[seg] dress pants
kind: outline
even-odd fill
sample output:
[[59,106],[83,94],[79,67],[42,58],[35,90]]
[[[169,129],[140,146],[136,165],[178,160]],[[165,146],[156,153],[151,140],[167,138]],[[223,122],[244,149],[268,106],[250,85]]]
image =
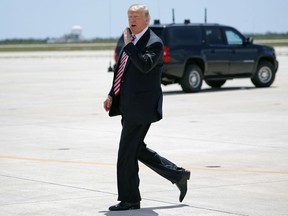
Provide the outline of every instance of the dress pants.
[[140,125],[136,125],[127,123],[122,118],[122,129],[118,153],[117,170],[118,201],[127,202],[132,202],[131,203],[140,201],[141,197],[139,189],[139,185],[140,181],[138,174],[139,169],[138,164],[138,160],[153,170],[160,175],[173,183],[173,184],[179,181],[181,177],[184,170],[183,168],[180,168],[170,161],[162,157],[158,154],[152,150],[148,148],[144,142],[144,139],[149,129],[151,124]]

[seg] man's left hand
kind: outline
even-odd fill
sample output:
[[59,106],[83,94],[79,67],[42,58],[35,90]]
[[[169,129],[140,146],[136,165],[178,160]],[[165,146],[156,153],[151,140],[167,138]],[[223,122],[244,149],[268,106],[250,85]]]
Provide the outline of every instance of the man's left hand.
[[110,96],[109,95],[105,101],[104,101],[103,105],[106,112],[110,111],[111,106],[112,102],[112,97]]

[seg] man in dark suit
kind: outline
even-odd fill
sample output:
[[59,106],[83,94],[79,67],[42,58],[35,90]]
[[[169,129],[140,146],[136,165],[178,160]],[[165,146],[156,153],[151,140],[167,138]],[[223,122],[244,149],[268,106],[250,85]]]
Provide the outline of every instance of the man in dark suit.
[[187,181],[190,177],[190,172],[182,168],[178,167],[173,163],[157,154],[157,153],[146,147],[144,140],[151,124],[162,119],[162,101],[163,97],[161,87],[161,75],[163,63],[163,45],[161,39],[149,29],[150,16],[147,6],[137,4],[129,7],[128,12],[129,28],[124,29],[124,40],[125,44],[115,69],[112,87],[107,98],[104,102],[104,109],[109,112],[109,116],[122,115],[122,129],[118,154],[117,171],[118,201],[121,202],[109,208],[112,211],[135,209],[139,209],[141,197],[139,191],[138,160],[146,165],[163,177],[176,184],[180,191],[179,201],[182,202],[187,192]]

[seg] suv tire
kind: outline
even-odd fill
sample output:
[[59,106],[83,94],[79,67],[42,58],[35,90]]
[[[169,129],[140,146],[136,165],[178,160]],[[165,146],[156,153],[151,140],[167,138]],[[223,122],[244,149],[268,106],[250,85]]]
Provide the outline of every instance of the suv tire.
[[275,76],[275,71],[273,66],[272,63],[271,63],[267,61],[264,61],[260,62],[257,68],[257,70],[256,72],[251,79],[252,83],[257,87],[268,87],[274,82]]
[[213,88],[219,88],[225,84],[226,82],[226,80],[206,80],[206,82],[205,80],[206,84]]
[[186,93],[192,92],[196,92],[200,91],[202,85],[203,79],[203,74],[201,69],[196,65],[188,65],[186,69],[184,74],[181,80],[181,86],[184,92],[188,92]]

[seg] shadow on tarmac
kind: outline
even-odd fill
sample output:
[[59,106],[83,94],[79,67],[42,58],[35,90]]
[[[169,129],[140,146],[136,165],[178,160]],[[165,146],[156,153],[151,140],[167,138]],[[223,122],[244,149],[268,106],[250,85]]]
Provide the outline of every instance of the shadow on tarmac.
[[[202,91],[198,92],[197,93],[197,94],[202,93],[218,92],[231,91],[247,90],[251,90],[258,89],[255,87],[223,87],[219,88],[205,88],[200,90]],[[167,95],[184,94],[188,94],[190,93],[186,93],[181,90],[176,90],[178,91],[163,91],[163,95]],[[192,93],[190,94],[194,94],[196,93]],[[270,88],[272,88],[271,86]]]
[[120,211],[102,211],[98,213],[102,213],[106,216],[127,216],[131,215],[143,216],[156,216],[160,215],[153,210],[170,209],[180,208],[188,206],[189,205],[182,204],[178,204],[180,205],[176,205],[162,206],[158,207],[142,208],[138,210]]

